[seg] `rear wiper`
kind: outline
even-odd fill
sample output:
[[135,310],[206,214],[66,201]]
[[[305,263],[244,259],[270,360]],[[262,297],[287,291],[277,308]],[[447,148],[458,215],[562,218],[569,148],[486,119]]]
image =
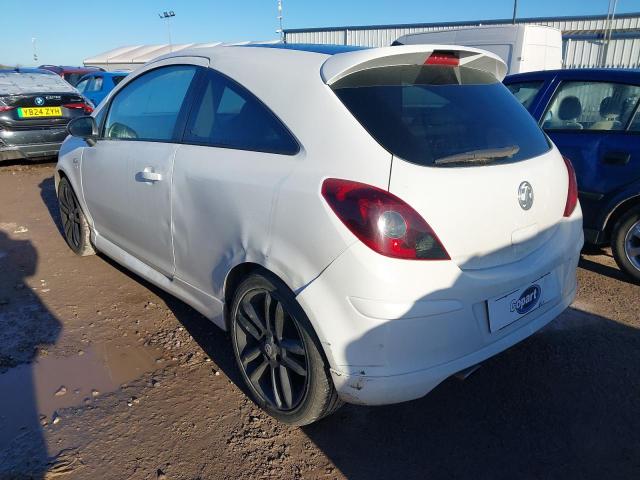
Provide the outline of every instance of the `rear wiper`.
[[520,146],[515,145],[500,148],[475,150],[463,153],[448,156],[437,159],[433,162],[437,165],[443,165],[459,163],[487,163],[497,159],[510,157],[516,154],[520,150]]

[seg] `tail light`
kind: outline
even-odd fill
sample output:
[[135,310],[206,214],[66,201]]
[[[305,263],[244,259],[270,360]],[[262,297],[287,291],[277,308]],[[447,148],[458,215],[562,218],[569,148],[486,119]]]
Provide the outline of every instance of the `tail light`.
[[12,106],[8,106],[0,105],[0,112],[3,112],[12,110],[16,108],[17,107]]
[[564,217],[570,217],[574,211],[577,205],[578,201],[578,192],[577,181],[575,171],[569,159],[565,157],[563,157],[568,173],[568,190],[566,203],[564,213]]
[[69,103],[62,105],[64,107],[70,109],[80,109],[84,110],[84,113],[89,114],[93,112],[93,107],[86,103],[80,102],[75,102],[73,103]]
[[322,187],[322,195],[337,216],[356,237],[370,248],[380,254],[394,258],[424,260],[450,260],[449,256],[435,233],[427,223],[415,210],[402,200],[387,191],[359,182],[330,178],[324,181]]
[[453,53],[443,52],[433,52],[426,60],[424,64],[427,65],[455,66],[459,66],[459,59],[457,55]]

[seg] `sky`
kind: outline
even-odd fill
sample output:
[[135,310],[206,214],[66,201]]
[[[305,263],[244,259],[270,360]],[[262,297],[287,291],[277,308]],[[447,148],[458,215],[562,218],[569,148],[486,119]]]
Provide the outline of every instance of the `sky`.
[[[0,0],[0,64],[29,66],[44,63],[54,64],[81,65],[83,59],[125,45],[168,43],[168,34],[165,22],[158,17],[159,12],[172,9],[176,15],[171,21],[172,43],[256,40],[277,39],[277,0]],[[284,28],[326,27],[331,26],[476,20],[511,18],[514,0],[322,0],[284,0]],[[606,14],[609,0],[518,0],[518,17],[586,15]],[[617,13],[640,12],[640,0],[618,0]],[[33,60],[33,37],[39,59],[37,63]]]

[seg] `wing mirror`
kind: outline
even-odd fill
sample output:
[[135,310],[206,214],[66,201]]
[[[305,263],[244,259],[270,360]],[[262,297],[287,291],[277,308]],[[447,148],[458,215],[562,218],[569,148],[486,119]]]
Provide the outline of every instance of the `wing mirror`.
[[72,136],[82,138],[91,146],[94,146],[98,137],[98,128],[93,116],[83,116],[72,119],[67,126],[67,132]]

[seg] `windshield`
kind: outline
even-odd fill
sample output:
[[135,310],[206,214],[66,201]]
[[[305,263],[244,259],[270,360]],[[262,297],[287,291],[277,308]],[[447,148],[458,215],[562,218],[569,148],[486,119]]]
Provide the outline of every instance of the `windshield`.
[[538,125],[507,89],[491,75],[481,71],[465,67],[403,65],[370,69],[352,74],[338,81],[332,87],[335,93],[355,117],[382,146],[394,155],[411,162],[428,166],[448,166],[498,162],[512,162],[541,155],[550,149],[550,145]]

